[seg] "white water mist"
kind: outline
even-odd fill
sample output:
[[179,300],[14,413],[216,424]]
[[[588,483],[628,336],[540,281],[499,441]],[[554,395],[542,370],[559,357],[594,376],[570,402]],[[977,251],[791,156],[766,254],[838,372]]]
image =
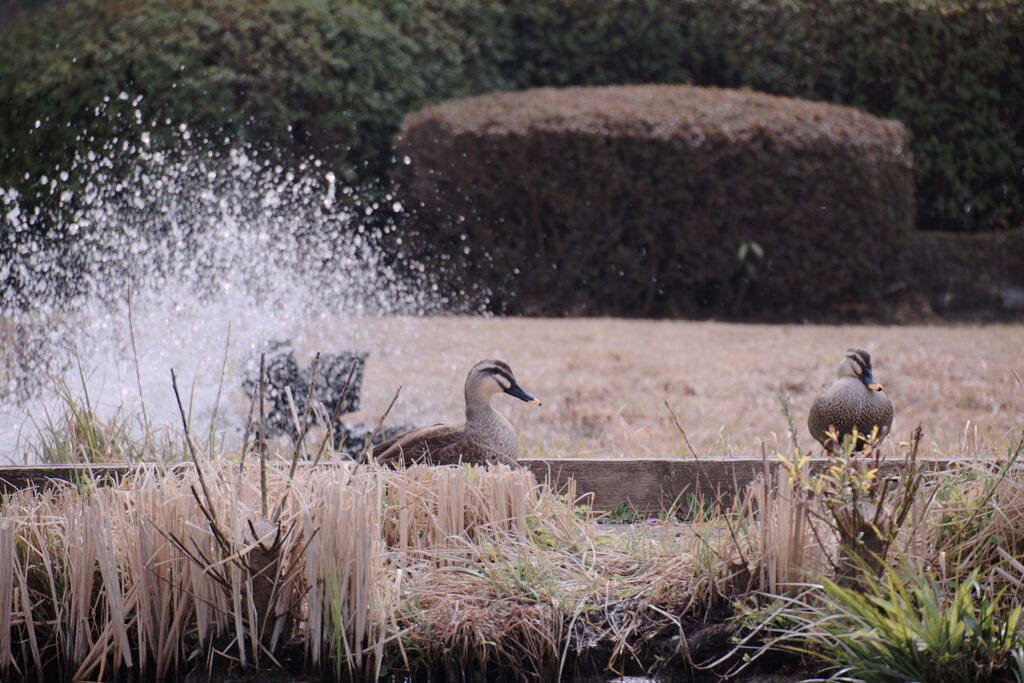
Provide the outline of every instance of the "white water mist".
[[[299,344],[316,321],[398,314],[419,315],[449,307],[426,276],[423,264],[402,259],[393,225],[372,217],[382,207],[361,204],[324,163],[311,158],[284,164],[279,155],[225,140],[197,140],[187,125],[174,126],[173,144],[153,144],[152,124],[144,125],[136,108],[126,115],[135,122],[130,135],[111,140],[98,150],[85,144],[63,167],[29,182],[47,201],[28,201],[13,190],[0,189],[0,204],[8,240],[17,245],[14,257],[0,263],[0,339],[0,460],[21,460],[38,427],[61,409],[53,388],[61,385],[88,399],[99,412],[147,413],[150,421],[171,423],[179,419],[169,379],[173,367],[194,419],[201,422],[217,412],[226,427],[244,422],[237,399],[240,367],[268,341],[285,338]],[[365,348],[356,323],[326,351]]]

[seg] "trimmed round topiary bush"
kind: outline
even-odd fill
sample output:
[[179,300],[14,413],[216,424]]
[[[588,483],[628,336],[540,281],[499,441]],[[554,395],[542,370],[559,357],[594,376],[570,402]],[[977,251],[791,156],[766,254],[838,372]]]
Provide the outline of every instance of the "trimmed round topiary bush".
[[408,115],[397,138],[399,192],[421,247],[449,260],[467,281],[491,288],[493,309],[510,313],[650,315],[752,314],[763,317],[822,317],[875,300],[885,292],[896,267],[894,256],[914,225],[913,169],[903,125],[843,107],[745,91],[679,86],[622,86],[505,92],[451,101]]
[[683,83],[722,87],[748,87],[763,92],[851,106],[875,115],[900,120],[910,133],[915,169],[918,228],[970,232],[1024,228],[1024,1],[1011,0],[683,0],[656,3],[619,0],[521,0],[507,5],[515,31],[515,58],[506,65],[519,87],[603,85],[629,83]]

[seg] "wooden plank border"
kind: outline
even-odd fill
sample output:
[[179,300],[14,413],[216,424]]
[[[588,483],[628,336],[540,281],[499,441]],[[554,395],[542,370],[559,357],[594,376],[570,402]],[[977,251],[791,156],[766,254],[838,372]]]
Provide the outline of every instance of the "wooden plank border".
[[40,465],[6,466],[0,467],[0,492],[9,493],[16,490],[34,487],[44,488],[55,482],[70,482],[91,480],[99,484],[112,481],[118,481],[136,470],[138,466],[125,464],[94,464],[90,465]]
[[[563,491],[570,478],[576,480],[576,496],[595,509],[611,509],[622,503],[637,513],[645,516],[656,515],[675,506],[686,506],[688,493],[705,502],[718,501],[727,505],[732,503],[736,494],[767,471],[777,473],[782,467],[777,458],[706,457],[683,459],[595,459],[591,458],[525,459],[519,461],[532,470],[539,481],[548,483],[557,491]],[[919,458],[918,462],[931,471],[940,471],[956,466],[955,462],[945,458]],[[823,456],[809,460],[809,467],[813,470],[826,467],[831,461]],[[883,465],[883,470],[895,471],[902,463],[887,460]]]
[[[535,475],[540,482],[546,482],[557,491],[564,490],[569,479],[576,480],[576,495],[585,503],[596,509],[611,509],[622,503],[640,515],[655,515],[675,505],[685,504],[687,492],[703,500],[720,499],[728,503],[733,499],[734,493],[744,487],[765,470],[765,463],[759,458],[720,458],[695,460],[671,459],[615,459],[563,458],[565,459],[521,460]],[[778,464],[768,464],[769,470]]]
[[[578,500],[596,509],[610,509],[622,503],[641,515],[655,515],[685,501],[687,492],[705,501],[720,500],[728,505],[737,493],[768,469],[775,472],[780,466],[775,459],[731,457],[693,459],[587,458],[524,459],[520,462],[532,471],[540,482],[549,484],[557,492],[566,491],[570,479],[575,480]],[[0,467],[0,491],[5,493],[34,486],[44,487],[54,482],[65,482],[89,479],[99,484],[109,481],[117,481],[134,471],[135,465],[37,465]],[[929,458],[919,461],[931,469],[940,470],[956,465],[948,459]],[[824,458],[813,458],[810,467],[824,467],[828,461]],[[899,463],[891,462],[886,466],[894,469]],[[145,465],[159,471],[160,465]],[[174,467],[190,467],[187,463]]]

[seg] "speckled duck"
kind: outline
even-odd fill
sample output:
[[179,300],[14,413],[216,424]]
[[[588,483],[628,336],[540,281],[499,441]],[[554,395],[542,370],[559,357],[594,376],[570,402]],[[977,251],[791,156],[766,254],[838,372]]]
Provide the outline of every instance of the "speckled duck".
[[485,360],[476,364],[469,372],[465,384],[465,423],[438,423],[414,429],[386,440],[374,448],[375,459],[380,464],[392,467],[415,463],[441,464],[466,463],[477,465],[497,463],[518,467],[518,440],[516,432],[508,420],[490,406],[491,395],[502,392],[526,402],[541,405],[540,401],[522,389],[518,384],[509,366],[500,360]]
[[[869,438],[873,430],[877,425],[879,440],[890,432],[893,416],[893,408],[881,385],[873,378],[870,355],[862,349],[848,349],[839,364],[837,378],[823,385],[814,400],[808,418],[808,425],[811,435],[829,450],[836,450],[855,429],[863,437]],[[829,437],[830,428],[834,428],[839,440],[838,444]],[[854,450],[862,450],[867,443],[859,438]]]

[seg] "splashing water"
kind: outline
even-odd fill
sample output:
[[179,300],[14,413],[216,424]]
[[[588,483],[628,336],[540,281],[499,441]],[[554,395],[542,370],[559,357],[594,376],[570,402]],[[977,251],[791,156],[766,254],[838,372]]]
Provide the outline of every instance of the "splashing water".
[[248,401],[220,399],[238,387],[240,367],[269,341],[286,338],[300,344],[307,333],[326,320],[345,331],[330,350],[367,349],[357,320],[363,316],[420,315],[451,307],[427,278],[423,264],[400,257],[401,239],[393,226],[373,215],[381,207],[361,204],[353,190],[339,186],[334,174],[315,158],[286,165],[248,145],[213,144],[194,140],[187,125],[177,126],[175,145],[156,147],[144,125],[133,138],[114,139],[101,150],[77,153],[66,168],[36,179],[38,190],[47,196],[46,210],[13,191],[0,188],[0,204],[8,240],[17,245],[13,257],[0,265],[0,462],[21,459],[39,424],[55,411],[54,384],[86,392],[96,411],[148,412],[150,422],[171,423],[179,419],[169,377],[172,367],[194,420],[217,417],[236,427],[244,422]]

